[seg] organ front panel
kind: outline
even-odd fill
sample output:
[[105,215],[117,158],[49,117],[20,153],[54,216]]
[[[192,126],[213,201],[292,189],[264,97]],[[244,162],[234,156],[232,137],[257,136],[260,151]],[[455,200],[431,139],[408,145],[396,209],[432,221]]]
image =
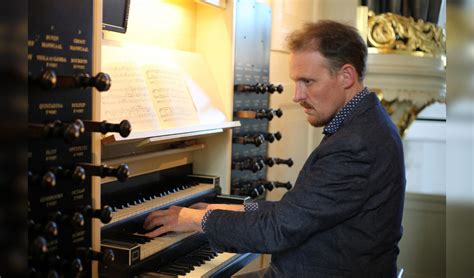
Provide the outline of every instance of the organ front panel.
[[269,77],[270,67],[270,43],[271,9],[264,4],[257,1],[237,1],[236,10],[236,31],[234,74],[234,84],[233,117],[241,122],[241,126],[235,129],[232,142],[231,193],[254,198],[264,199],[267,191],[276,187],[264,187],[260,181],[266,180],[267,168],[276,164],[285,163],[290,167],[291,158],[285,162],[280,159],[267,158],[268,144],[276,144],[283,137],[279,131],[269,132],[269,122],[276,121],[284,115],[284,111],[280,108],[270,106],[270,95],[284,93],[283,85],[270,83]]
[[112,80],[108,74],[99,71],[98,62],[100,56],[97,47],[101,25],[96,18],[101,6],[98,1],[73,1],[41,0],[29,2],[28,37],[28,236],[29,246],[28,263],[30,277],[92,277],[98,275],[97,264],[113,264],[115,256],[112,250],[101,252],[98,237],[100,233],[98,223],[108,223],[111,219],[112,211],[110,207],[100,202],[100,195],[95,193],[100,185],[97,178],[111,176],[121,181],[128,177],[128,169],[125,164],[115,168],[100,164],[100,149],[97,134],[108,132],[127,137],[132,129],[126,120],[119,124],[112,124],[105,121],[98,122],[97,112],[99,108],[96,94],[110,90]]
[[[29,242],[28,265],[31,277],[93,277],[93,261],[98,261],[102,254],[99,249],[93,250],[93,219],[98,216],[96,199],[100,196],[93,196],[93,173],[85,165],[94,165],[98,162],[94,153],[95,146],[93,130],[86,129],[84,123],[96,120],[93,112],[95,91],[106,91],[110,86],[110,77],[103,73],[96,74],[96,60],[94,43],[98,34],[94,14],[94,1],[73,1],[42,0],[29,2],[28,35],[28,212]],[[113,261],[113,253],[108,255],[109,261]],[[98,212],[106,214],[106,209]]]

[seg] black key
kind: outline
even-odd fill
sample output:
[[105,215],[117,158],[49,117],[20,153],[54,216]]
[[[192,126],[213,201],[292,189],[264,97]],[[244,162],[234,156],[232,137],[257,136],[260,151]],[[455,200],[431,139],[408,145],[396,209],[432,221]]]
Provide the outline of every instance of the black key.
[[165,267],[159,270],[162,271],[163,271],[176,274],[179,275],[185,275],[186,273],[186,271],[184,269],[176,267]]
[[208,260],[202,256],[193,256],[195,255],[191,256],[190,255],[189,259],[197,261],[201,264],[203,264]]
[[128,232],[123,231],[125,232],[118,233],[114,233],[107,237],[108,238],[126,242],[130,243],[134,243],[143,244],[148,242],[151,241],[150,239],[144,236],[133,235],[135,234]]
[[166,278],[178,277],[176,276],[179,276],[174,273],[167,272],[163,271],[157,271],[159,272],[155,272],[161,274],[161,275],[165,275],[165,277],[163,277],[163,278],[167,277]]
[[173,267],[175,266],[180,267],[187,269],[187,273],[188,272],[192,270],[194,270],[194,266],[192,265],[187,264],[182,262],[176,262],[176,261],[171,264],[172,268]]
[[204,255],[200,255],[196,254],[197,255],[193,255],[193,258],[195,258],[206,261],[210,260],[209,256]]
[[120,233],[111,233],[113,234],[109,234],[105,237],[103,238],[119,241],[129,243],[137,243],[134,240],[129,237],[127,237],[124,235]]
[[200,251],[196,253],[198,254],[207,256],[211,256],[213,257],[217,255],[215,252],[209,251],[204,251],[198,250]]
[[199,266],[203,264],[203,262],[201,260],[189,258],[188,257],[184,257],[179,259],[175,262],[180,263],[182,263],[194,266]]
[[151,242],[149,241],[153,240],[143,235],[133,234],[131,234],[132,237],[138,241],[143,244],[144,243]]
[[157,226],[149,230],[144,229],[142,225],[139,225],[136,229],[135,233],[136,232],[138,234],[144,235],[145,234],[153,231],[157,229],[163,225]]

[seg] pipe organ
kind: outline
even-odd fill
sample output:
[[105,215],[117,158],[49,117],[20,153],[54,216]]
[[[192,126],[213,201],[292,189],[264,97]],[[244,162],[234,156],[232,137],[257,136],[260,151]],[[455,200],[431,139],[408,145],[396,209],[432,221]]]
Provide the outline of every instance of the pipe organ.
[[[179,4],[161,3],[156,5],[170,5],[179,12],[192,12],[191,21],[183,16],[182,28],[197,32],[189,39],[191,43],[165,50],[160,40],[145,46],[133,45],[133,38],[102,30],[102,0],[76,1],[39,0],[29,2],[28,59],[28,264],[31,277],[178,277],[228,277],[255,259],[257,254],[215,253],[202,233],[169,233],[153,239],[144,236],[143,221],[148,213],[175,205],[188,206],[197,202],[242,204],[253,198],[264,198],[266,190],[292,187],[291,182],[266,180],[266,167],[292,167],[292,158],[269,157],[266,150],[269,143],[277,144],[283,135],[278,131],[268,130],[268,122],[284,116],[284,110],[269,105],[269,95],[285,93],[282,85],[269,83],[269,40],[271,21],[270,6],[254,1],[230,1],[217,7],[190,2]],[[147,1],[124,8],[130,12],[130,21],[138,20]],[[131,24],[118,30],[136,35],[144,26]],[[222,45],[215,45],[221,34],[227,34]],[[158,18],[155,27],[161,26]],[[235,26],[229,24],[235,18]]]

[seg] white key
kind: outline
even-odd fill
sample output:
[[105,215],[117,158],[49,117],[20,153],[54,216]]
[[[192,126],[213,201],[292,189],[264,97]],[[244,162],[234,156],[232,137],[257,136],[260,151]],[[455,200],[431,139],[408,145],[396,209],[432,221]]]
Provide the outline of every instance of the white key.
[[172,232],[165,235],[158,237],[153,238],[152,241],[142,244],[140,244],[140,259],[142,260],[154,254],[159,252],[172,245],[198,232]]

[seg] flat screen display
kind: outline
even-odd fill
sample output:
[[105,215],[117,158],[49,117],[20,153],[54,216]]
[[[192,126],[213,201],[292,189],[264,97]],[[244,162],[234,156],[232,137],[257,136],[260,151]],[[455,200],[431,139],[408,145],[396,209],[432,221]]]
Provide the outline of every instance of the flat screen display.
[[103,29],[106,30],[118,32],[122,33],[126,33],[127,28],[130,0],[103,0]]

